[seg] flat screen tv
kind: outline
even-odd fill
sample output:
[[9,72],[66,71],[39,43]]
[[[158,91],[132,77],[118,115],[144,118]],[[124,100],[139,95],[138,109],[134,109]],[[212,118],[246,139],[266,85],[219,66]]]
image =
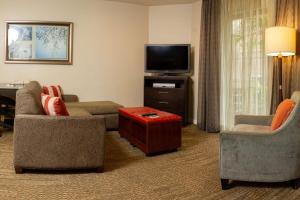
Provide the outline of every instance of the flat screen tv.
[[154,73],[167,73],[165,74],[174,73],[188,73],[190,69],[190,52],[191,46],[188,44],[170,44],[158,45],[148,44],[150,45],[145,45],[145,72]]

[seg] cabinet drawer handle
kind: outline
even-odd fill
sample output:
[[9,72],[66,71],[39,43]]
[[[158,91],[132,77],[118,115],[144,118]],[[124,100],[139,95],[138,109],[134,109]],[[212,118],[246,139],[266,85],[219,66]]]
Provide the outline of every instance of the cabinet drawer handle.
[[162,94],[168,94],[169,92],[160,91],[157,93]]
[[169,102],[158,102],[161,104],[169,104]]

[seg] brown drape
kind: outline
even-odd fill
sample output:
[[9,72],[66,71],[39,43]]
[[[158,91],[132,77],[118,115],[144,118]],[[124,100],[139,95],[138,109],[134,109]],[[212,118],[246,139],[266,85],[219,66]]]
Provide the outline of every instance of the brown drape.
[[[275,26],[284,26],[293,27],[297,29],[297,43],[296,56],[290,57],[282,57],[282,93],[283,99],[290,98],[291,94],[295,91],[300,89],[300,46],[299,27],[300,29],[300,0],[276,0],[276,15]],[[278,98],[278,93],[280,92],[279,87],[279,77],[280,75],[278,69],[278,59],[275,58],[273,62],[273,81],[271,103],[271,113],[274,113],[280,101]]]
[[203,0],[202,5],[201,31],[200,40],[200,50],[199,73],[199,79],[198,102],[197,123],[199,128],[208,132],[220,132],[220,16],[221,0]]

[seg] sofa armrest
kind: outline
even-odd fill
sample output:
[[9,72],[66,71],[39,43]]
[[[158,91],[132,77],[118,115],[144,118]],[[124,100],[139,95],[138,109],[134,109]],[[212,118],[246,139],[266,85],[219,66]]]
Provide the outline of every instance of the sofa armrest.
[[78,102],[79,100],[78,96],[76,95],[69,94],[65,94],[63,95],[62,96],[63,100],[66,102]]
[[64,116],[55,117],[51,116],[31,115],[17,115],[15,119],[14,128],[14,163],[16,167],[27,168],[63,169],[76,168],[97,168],[103,166],[104,146],[104,138],[105,128],[104,119],[91,116],[78,117]]
[[272,122],[273,116],[274,115],[236,115],[235,118],[235,125],[240,124],[246,124],[257,125],[270,126]]

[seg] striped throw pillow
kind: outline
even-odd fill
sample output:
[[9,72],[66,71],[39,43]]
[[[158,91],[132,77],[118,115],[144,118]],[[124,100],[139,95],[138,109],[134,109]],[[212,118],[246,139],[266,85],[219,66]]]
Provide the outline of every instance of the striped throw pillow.
[[41,95],[42,103],[43,107],[46,114],[52,116],[69,116],[69,114],[64,103],[61,99],[62,98],[56,97],[52,97],[49,95],[43,94]]
[[62,91],[60,86],[58,85],[54,86],[43,86],[43,93],[51,96],[52,97],[58,97],[62,98]]

